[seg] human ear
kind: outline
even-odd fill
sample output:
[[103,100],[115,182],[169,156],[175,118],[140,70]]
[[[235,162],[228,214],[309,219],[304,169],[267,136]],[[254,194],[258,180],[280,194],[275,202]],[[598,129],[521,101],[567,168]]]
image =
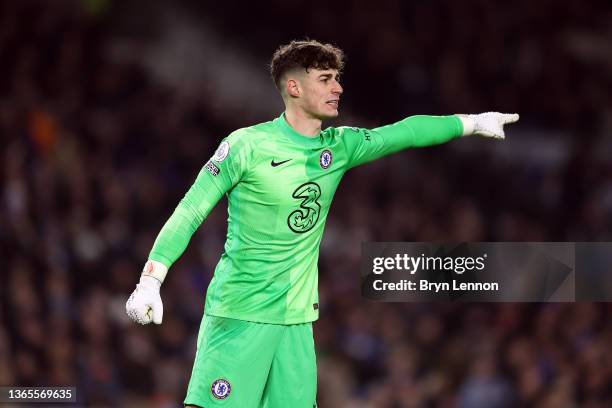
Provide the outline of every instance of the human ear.
[[292,97],[297,97],[300,95],[300,91],[299,86],[296,80],[292,79],[288,79],[286,83],[286,86],[287,94]]

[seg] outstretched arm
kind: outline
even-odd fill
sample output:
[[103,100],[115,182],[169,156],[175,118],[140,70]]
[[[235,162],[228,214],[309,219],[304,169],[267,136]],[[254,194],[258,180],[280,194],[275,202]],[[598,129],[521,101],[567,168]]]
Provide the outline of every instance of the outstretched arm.
[[475,115],[430,116],[422,115],[412,116],[392,124],[372,129],[352,128],[343,128],[345,142],[350,153],[349,168],[366,163],[407,148],[424,147],[444,143],[461,136],[480,135],[498,138],[504,138],[503,125],[518,120],[518,115],[491,112]]

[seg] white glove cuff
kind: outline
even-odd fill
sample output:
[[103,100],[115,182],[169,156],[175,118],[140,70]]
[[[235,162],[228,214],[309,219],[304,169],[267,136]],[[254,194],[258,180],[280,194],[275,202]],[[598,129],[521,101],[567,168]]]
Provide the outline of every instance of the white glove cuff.
[[149,276],[153,277],[158,280],[161,284],[164,280],[168,271],[168,268],[160,262],[152,260],[148,260],[145,265],[142,272],[142,276]]
[[457,116],[458,116],[461,121],[463,125],[463,131],[462,136],[467,136],[473,134],[473,133],[475,129],[475,122],[473,118],[469,115],[458,114]]

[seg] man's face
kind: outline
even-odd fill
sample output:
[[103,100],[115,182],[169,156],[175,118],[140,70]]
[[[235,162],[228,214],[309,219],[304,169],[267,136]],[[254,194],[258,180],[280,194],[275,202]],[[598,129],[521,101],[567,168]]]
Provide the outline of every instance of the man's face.
[[300,107],[308,114],[313,117],[323,120],[333,118],[338,116],[339,101],[343,90],[339,82],[339,74],[337,70],[333,69],[324,70],[314,69],[310,69],[297,77],[297,85],[299,89],[299,97],[297,101]]

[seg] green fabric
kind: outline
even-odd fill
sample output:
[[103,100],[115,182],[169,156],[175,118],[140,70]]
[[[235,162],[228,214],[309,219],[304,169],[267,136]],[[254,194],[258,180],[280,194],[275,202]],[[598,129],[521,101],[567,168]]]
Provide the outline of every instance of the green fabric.
[[313,321],[318,318],[317,265],[319,246],[333,196],[342,177],[348,169],[409,147],[420,147],[443,143],[462,134],[461,120],[455,116],[413,116],[391,125],[370,129],[343,127],[326,129],[314,138],[304,137],[292,129],[282,115],[275,120],[235,131],[223,141],[230,145],[227,157],[217,153],[203,168],[192,186],[160,232],[149,257],[170,267],[185,249],[192,235],[224,193],[228,194],[228,231],[224,250],[208,289],[205,310],[206,314],[266,323],[291,324]]
[[[247,408],[252,407],[297,407],[312,408],[316,403],[316,360],[311,323],[291,325],[278,325],[252,322],[204,315],[198,336],[196,356],[184,403],[204,407],[214,407],[218,406]],[[212,389],[215,381],[224,380],[224,386],[229,383],[229,394],[225,389],[222,395],[223,399],[214,396]]]

